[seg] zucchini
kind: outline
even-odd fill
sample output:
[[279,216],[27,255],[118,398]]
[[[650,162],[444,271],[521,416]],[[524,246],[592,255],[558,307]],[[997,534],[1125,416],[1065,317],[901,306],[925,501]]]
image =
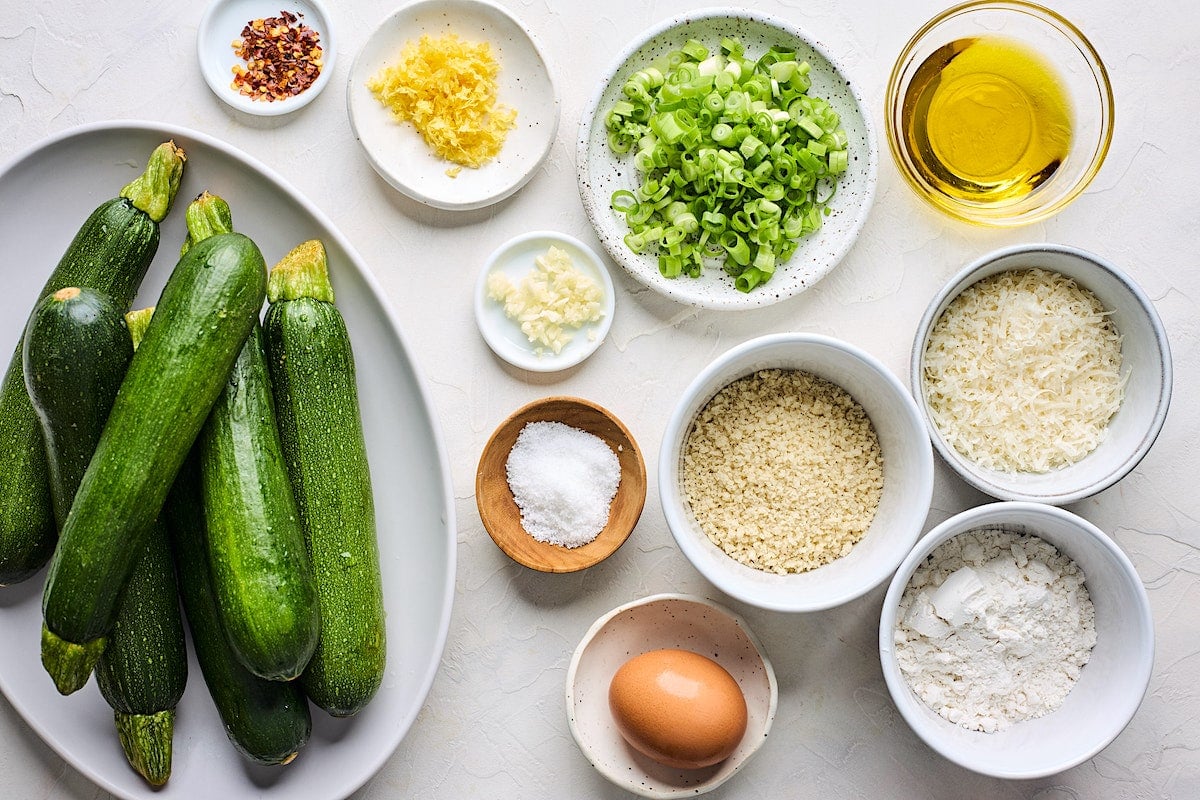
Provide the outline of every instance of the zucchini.
[[[213,584],[229,643],[243,664],[259,677],[288,681],[300,675],[315,650],[321,626],[312,574],[296,504],[283,457],[259,325],[255,324],[196,442],[207,523],[207,540]],[[206,193],[188,208],[189,236],[184,248],[231,227],[227,203]]]
[[[103,697],[112,709],[119,740],[129,763],[153,787],[165,785],[171,772],[175,710],[186,686],[187,661],[177,584],[167,531],[160,519],[155,521],[144,552],[124,591],[107,644],[96,667],[97,684]],[[153,312],[152,308],[126,314],[129,332],[134,348],[139,343]]]
[[265,680],[251,673],[240,663],[230,647],[222,627],[220,610],[212,584],[206,544],[206,521],[197,460],[193,455],[187,459],[171,490],[164,512],[168,527],[186,616],[199,666],[229,738],[237,750],[249,759],[262,764],[288,764],[308,740],[311,729],[311,717],[305,696],[297,683]]
[[25,381],[32,407],[38,418],[45,451],[54,516],[59,527],[64,523],[78,487],[91,458],[134,349],[121,311],[109,297],[93,289],[71,287],[56,291],[39,302],[32,313],[24,334],[23,359]]
[[300,675],[313,653],[320,633],[320,621],[311,568],[277,429],[259,326],[255,325],[233,368],[229,383],[213,408],[198,441],[211,568],[227,637],[242,663],[254,673],[267,679],[290,680]]
[[300,680],[311,701],[334,716],[350,716],[366,705],[382,682],[386,653],[381,577],[376,539],[372,490],[357,397],[354,360],[345,324],[334,304],[324,247],[319,241],[309,241],[292,250],[271,272],[268,285],[269,306],[264,326],[280,431],[316,580],[322,623],[321,641]]
[[42,663],[60,687],[83,683],[105,645],[120,595],[140,556],[175,475],[191,447],[262,307],[266,274],[261,253],[251,240],[237,233],[216,235],[192,247],[179,261],[164,288],[144,338],[134,354],[93,457],[84,476],[49,566],[43,599]]
[[[109,298],[93,290],[70,287],[49,295],[36,307],[25,333],[23,358],[28,392],[42,425],[56,519],[64,520],[99,438],[134,349],[134,342],[119,309]],[[119,740],[131,765],[153,785],[160,786],[169,778],[174,709],[182,694],[186,678],[186,657],[175,578],[165,531],[156,525],[150,543],[125,592],[106,649],[97,667],[98,686],[114,712]]]
[[[110,296],[122,312],[128,309],[158,247],[160,222],[168,212],[181,179],[185,157],[182,150],[169,141],[153,150],[145,172],[120,191],[120,196],[101,203],[85,221],[40,292],[38,300],[64,287],[92,287]],[[53,551],[57,535],[49,484],[48,470],[38,420],[25,389],[22,365],[22,344],[19,340],[0,387],[0,491],[0,586],[25,580],[41,568]]]

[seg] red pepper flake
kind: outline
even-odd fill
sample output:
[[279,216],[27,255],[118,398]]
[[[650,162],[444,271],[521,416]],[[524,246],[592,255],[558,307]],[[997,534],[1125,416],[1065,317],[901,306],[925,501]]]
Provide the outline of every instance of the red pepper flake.
[[318,77],[323,65],[323,53],[318,32],[298,20],[304,15],[284,10],[276,17],[251,20],[243,29],[240,40],[233,42],[234,53],[246,63],[233,66],[234,79],[230,87],[253,100],[271,101],[282,100],[299,94],[308,88]]

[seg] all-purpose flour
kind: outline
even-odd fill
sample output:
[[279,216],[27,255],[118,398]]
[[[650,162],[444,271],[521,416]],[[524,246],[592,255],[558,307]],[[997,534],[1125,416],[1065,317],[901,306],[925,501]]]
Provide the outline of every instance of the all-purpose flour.
[[1080,568],[1048,542],[1031,535],[998,530],[980,530],[961,534],[940,545],[912,575],[900,602],[894,638],[899,666],[910,686],[929,707],[948,720],[971,730],[994,732],[1020,721],[1042,716],[1059,707],[1073,687],[1096,642],[1093,607]]

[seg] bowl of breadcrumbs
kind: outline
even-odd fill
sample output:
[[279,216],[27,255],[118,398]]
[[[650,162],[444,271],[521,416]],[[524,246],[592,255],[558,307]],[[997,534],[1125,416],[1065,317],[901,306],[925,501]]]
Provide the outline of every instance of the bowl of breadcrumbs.
[[747,603],[772,610],[798,612],[831,608],[865,594],[891,575],[919,537],[929,508],[933,482],[932,448],[919,411],[907,389],[880,361],[851,344],[825,336],[789,332],[761,337],[731,349],[703,370],[684,392],[665,430],[659,465],[660,498],[670,530],[683,553],[702,574],[724,592]]

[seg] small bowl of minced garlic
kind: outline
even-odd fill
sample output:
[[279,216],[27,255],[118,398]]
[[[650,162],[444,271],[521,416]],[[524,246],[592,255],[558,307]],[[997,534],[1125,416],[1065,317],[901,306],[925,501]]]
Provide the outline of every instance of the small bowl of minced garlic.
[[477,282],[474,301],[475,318],[483,339],[496,355],[513,366],[533,372],[553,372],[577,366],[601,346],[610,328],[615,307],[615,293],[612,279],[601,257],[591,248],[571,235],[550,231],[537,231],[517,236],[498,247],[485,261]]

